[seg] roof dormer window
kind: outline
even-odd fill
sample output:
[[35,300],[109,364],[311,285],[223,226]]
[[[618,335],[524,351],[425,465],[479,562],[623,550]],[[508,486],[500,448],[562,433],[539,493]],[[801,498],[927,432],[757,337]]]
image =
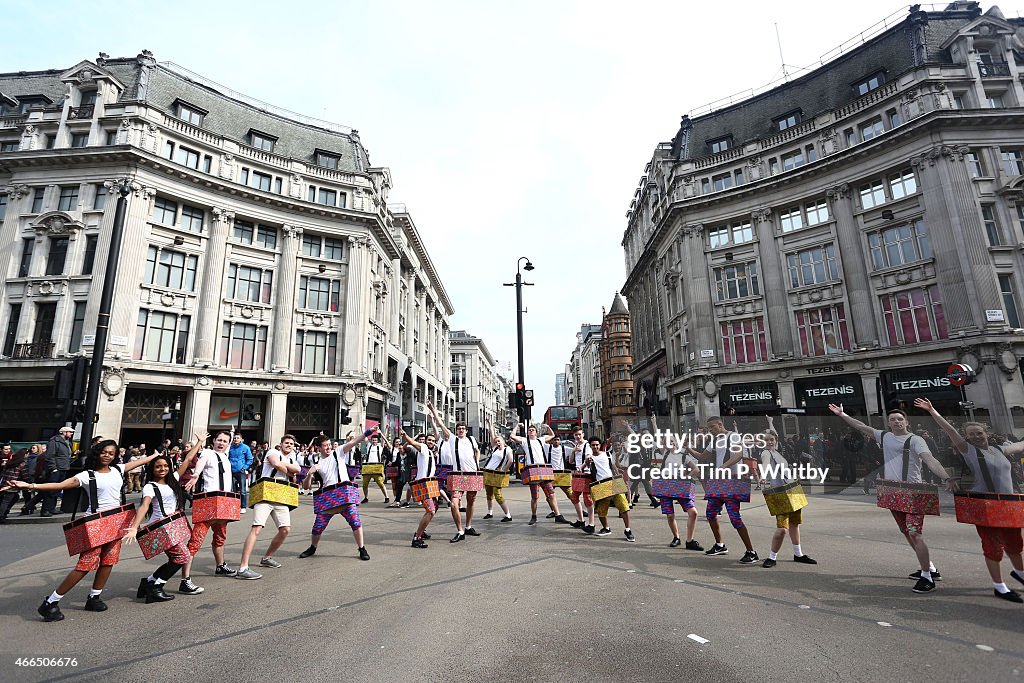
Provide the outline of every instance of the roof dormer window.
[[773,120],[773,126],[780,132],[796,126],[801,122],[801,112],[798,110],[786,114]]
[[866,94],[878,88],[885,83],[885,75],[884,71],[879,71],[854,84],[853,87],[858,97]]
[[255,148],[268,152],[273,152],[275,144],[279,138],[277,138],[253,129],[250,129],[248,136],[250,145]]
[[340,158],[340,154],[324,150],[317,149],[315,152],[315,162],[317,166],[335,170],[339,169]]
[[708,141],[708,143],[712,154],[717,154],[726,151],[732,147],[732,140],[731,136],[725,136]]
[[208,112],[198,107],[180,100],[175,100],[174,107],[176,116],[181,120],[196,126],[201,126],[205,116]]

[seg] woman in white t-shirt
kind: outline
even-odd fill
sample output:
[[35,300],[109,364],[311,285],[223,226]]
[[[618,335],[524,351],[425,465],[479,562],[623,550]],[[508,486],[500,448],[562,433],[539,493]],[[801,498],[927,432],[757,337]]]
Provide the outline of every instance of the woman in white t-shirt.
[[[142,490],[142,499],[132,526],[126,530],[124,540],[127,545],[135,540],[140,524],[148,519],[149,523],[156,522],[183,509],[185,497],[169,456],[160,454],[147,466],[147,483]],[[183,578],[179,587],[179,592],[192,595],[201,593],[204,589],[191,582],[190,573],[192,558],[188,551],[186,542],[182,542],[165,551],[168,560],[150,575],[140,581],[137,597],[146,597],[146,604],[171,600],[175,597],[165,592],[164,585],[179,569],[183,569]]]
[[[86,470],[61,482],[38,484],[30,484],[20,481],[11,481],[6,488],[27,489],[35,491],[60,491],[82,487],[89,491],[91,478],[95,478],[97,495],[95,501],[90,497],[88,515],[121,506],[121,494],[127,472],[147,464],[156,457],[156,453],[122,465],[111,464],[118,458],[119,448],[114,440],[104,440],[95,445],[86,460]],[[46,622],[58,621],[64,618],[59,606],[59,600],[91,571],[97,572],[85,606],[86,611],[103,612],[108,607],[100,597],[114,565],[118,562],[121,542],[119,538],[99,547],[91,549],[81,554],[75,567],[50,596],[46,598],[37,610]]]
[[[802,552],[800,529],[803,519],[803,509],[776,516],[777,527],[771,542],[769,555],[761,565],[765,568],[776,567],[778,554],[788,531],[793,546],[794,554],[794,562],[805,564],[817,564],[817,562]],[[778,449],[778,434],[770,429],[763,434],[766,446],[760,453],[762,472],[766,474],[790,465]],[[767,478],[766,488],[773,488],[786,485],[795,481],[781,476]]]

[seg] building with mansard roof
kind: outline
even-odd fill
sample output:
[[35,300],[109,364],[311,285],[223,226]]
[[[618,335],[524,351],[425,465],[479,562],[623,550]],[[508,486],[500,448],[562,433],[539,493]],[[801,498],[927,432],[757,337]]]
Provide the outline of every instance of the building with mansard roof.
[[113,180],[131,178],[109,338],[103,353],[103,380],[97,432],[129,443],[156,442],[166,409],[171,408],[170,434],[187,437],[193,432],[241,423],[246,438],[273,441],[288,431],[305,440],[321,430],[334,435],[352,428],[339,420],[346,411],[356,426],[364,421],[424,425],[426,400],[452,412],[447,388],[450,299],[406,207],[387,203],[393,180],[387,168],[373,166],[356,130],[295,114],[246,97],[144,51],[135,58],[86,60],[68,69],[0,74],[0,262],[5,286],[0,294],[0,383],[0,439],[43,439],[55,426],[51,393],[55,369],[81,353],[90,356],[114,217]]
[[[851,414],[867,415],[929,396],[944,414],[959,416],[971,412],[1003,432],[1024,429],[1024,384],[1021,371],[1024,261],[1024,21],[972,2],[954,2],[938,12],[914,6],[837,49],[812,71],[731,104],[719,103],[684,117],[672,140],[658,145],[634,194],[622,243],[628,273],[624,288],[632,317],[635,386],[665,386],[675,422],[691,425],[717,413],[754,416],[784,413],[824,417],[829,402],[842,402]],[[945,375],[955,361],[973,366],[979,375],[963,396]]]

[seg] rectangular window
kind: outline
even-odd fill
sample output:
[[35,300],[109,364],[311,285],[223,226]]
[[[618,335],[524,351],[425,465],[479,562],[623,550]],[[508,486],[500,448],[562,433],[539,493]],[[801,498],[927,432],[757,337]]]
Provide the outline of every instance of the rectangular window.
[[243,166],[240,171],[240,177],[239,182],[244,185],[248,185],[249,181],[249,169]]
[[212,155],[204,155],[203,160],[202,167],[202,171],[206,173],[211,173],[212,165]]
[[972,178],[983,177],[984,175],[984,171],[981,159],[977,152],[969,152],[964,155],[964,159],[968,169],[969,174]]
[[316,198],[316,188],[313,186],[309,186],[307,190],[307,201],[311,202],[315,202]]
[[48,254],[45,275],[62,275],[64,271],[69,241],[69,237],[56,237],[50,239],[49,253]]
[[787,265],[789,273],[790,286],[794,288],[830,282],[838,280],[838,273],[833,243],[787,254]]
[[233,224],[233,238],[245,244],[252,244],[254,235],[254,224],[249,221],[240,220],[236,219]]
[[1018,224],[1022,235],[1024,235],[1024,204],[1017,204],[1016,207],[1016,212],[1018,219]]
[[117,131],[107,130],[109,131],[105,131],[105,144],[108,146],[112,146],[117,144]]
[[717,229],[709,230],[709,243],[711,248],[715,248],[727,245],[728,241],[729,232],[728,228]]
[[340,311],[340,281],[317,277],[304,276],[300,277],[299,299],[298,304],[299,308],[335,312]]
[[990,246],[1000,246],[1002,243],[999,226],[996,215],[994,204],[982,204],[981,208],[984,228]]
[[724,137],[710,141],[709,146],[712,154],[718,154],[731,148],[731,137]]
[[805,206],[807,225],[815,225],[829,220],[829,215],[828,206],[826,200],[819,200],[815,202],[809,203]]
[[338,193],[334,190],[324,189],[326,188],[320,188],[318,194],[316,203],[327,206],[337,206],[337,197]]
[[994,94],[992,95],[987,95],[987,100],[989,108],[1004,108],[1004,102],[1002,94]]
[[884,131],[883,123],[881,117],[876,117],[859,126],[859,131],[861,140],[866,141],[878,136],[882,134]]
[[335,170],[339,167],[340,156],[320,151],[317,151],[316,156],[316,165],[322,167]]
[[145,283],[157,286],[189,291],[194,291],[197,268],[198,257],[169,249],[161,249],[155,246],[150,246],[147,253],[147,259],[144,278]]
[[925,289],[916,289],[882,296],[881,301],[890,347],[949,338],[943,308],[941,296],[937,286],[933,285]]
[[221,365],[228,368],[251,370],[264,370],[266,363],[267,335],[268,327],[248,324],[224,322],[222,327],[221,346]]
[[895,200],[915,193],[917,190],[915,175],[911,169],[906,169],[899,173],[888,177],[891,198]]
[[19,150],[21,144],[16,140],[11,141],[0,141],[0,152],[14,152]]
[[183,204],[181,208],[181,228],[197,233],[202,233],[205,216],[204,210],[200,208]]
[[735,365],[768,360],[767,340],[762,316],[749,319],[724,322],[720,325],[723,347],[723,357],[726,365]]
[[56,302],[52,303],[41,303],[36,305],[36,317],[33,331],[32,342],[36,344],[47,344],[53,342],[52,334],[56,316]]
[[179,119],[196,126],[201,126],[206,112],[198,108],[179,102],[177,104],[177,115]]
[[46,149],[54,149],[56,140],[56,134],[50,135],[43,135],[44,145]]
[[164,152],[163,156],[168,159],[173,159],[174,154],[175,144],[171,141],[166,141],[164,148]]
[[3,345],[3,355],[9,357],[13,355],[14,348],[17,336],[17,332],[20,320],[22,304],[10,304],[9,315]]
[[277,139],[268,135],[254,131],[250,131],[250,145],[255,148],[268,152],[272,152]]
[[879,72],[855,84],[854,89],[858,96],[862,96],[880,87],[884,82],[884,72]]
[[965,109],[964,96],[962,93],[953,93],[953,108],[959,110]]
[[330,238],[324,238],[324,251],[323,255],[325,259],[340,261],[344,259],[344,241],[340,239]]
[[1003,303],[1007,318],[1006,322],[1012,328],[1017,329],[1021,327],[1012,276],[1007,274],[1003,274],[998,276]]
[[851,147],[856,144],[857,140],[856,139],[854,130],[852,128],[844,129],[844,136],[846,147]]
[[175,160],[178,163],[197,170],[199,169],[200,157],[199,152],[183,146],[179,146]]
[[726,173],[711,177],[714,191],[721,191],[732,187],[733,181],[732,177],[730,173]]
[[79,185],[72,186],[61,186],[58,206],[58,210],[63,211],[71,211],[77,208],[79,192]]
[[18,272],[18,277],[27,277],[29,276],[34,248],[35,238],[24,238],[21,259]]
[[243,265],[229,264],[227,290],[226,294],[227,298],[266,304],[271,304],[273,271]]
[[[1014,149],[1012,150],[1001,150],[1001,156],[1003,171],[1008,176],[1013,176],[1024,175],[1024,158],[1020,149]],[[38,212],[36,209],[32,212]]]
[[302,255],[309,257],[320,258],[322,251],[322,241],[319,236],[311,235],[303,235],[302,242]]
[[337,340],[337,333],[316,332],[305,330],[297,330],[296,337],[294,371],[298,373],[323,374],[334,374],[336,366]]
[[800,116],[799,112],[794,112],[775,119],[773,122],[775,127],[779,132],[796,126],[800,120]]
[[8,194],[0,194],[0,221],[5,220],[8,201]]
[[85,320],[86,302],[79,301],[74,303],[74,308],[70,339],[68,349],[68,353],[77,353],[80,349]]
[[886,113],[889,129],[897,128],[900,124],[900,119],[899,115],[898,110],[894,109],[889,109]]
[[832,306],[795,312],[802,355],[806,357],[821,356],[851,350],[843,303]]
[[93,210],[101,211],[104,210],[108,192],[104,184],[97,184],[95,187],[93,206]]
[[277,232],[276,228],[269,226],[261,225],[257,226],[256,241],[256,245],[269,249],[276,249],[277,237]]
[[797,150],[787,154],[783,154],[781,158],[783,171],[791,170],[800,167],[806,163],[804,155],[802,150]]
[[71,138],[71,148],[83,148],[88,145],[89,135],[88,133],[72,133]]
[[736,186],[741,185],[745,183],[745,178],[743,169],[738,169],[734,171],[734,182]]
[[859,192],[862,206],[866,210],[882,204],[886,202],[883,183],[880,179],[862,187]]
[[732,244],[739,244],[749,242],[753,240],[752,224],[747,222],[736,224],[731,226],[731,240]]
[[274,187],[273,192],[277,194],[282,194],[282,179],[279,177],[275,177],[274,182]]
[[273,176],[255,171],[253,171],[250,185],[255,188],[260,190],[269,192],[271,188],[273,180]]
[[930,245],[925,225],[922,219],[916,219],[909,224],[888,228],[868,235],[869,246],[873,266],[876,270],[904,265],[932,257]]
[[717,301],[723,301],[760,295],[758,275],[756,262],[720,267],[714,269],[717,297]]
[[32,202],[31,213],[39,214],[42,210],[45,192],[45,188],[39,187],[33,189],[33,198]]
[[172,226],[176,224],[177,211],[178,207],[177,203],[161,197],[157,197],[154,202],[154,206],[152,214],[152,221],[165,225]]
[[806,146],[805,151],[806,151],[807,163],[810,163],[816,161],[817,157],[816,147],[813,144]]
[[802,211],[800,207],[795,207],[785,211],[780,214],[780,223],[782,232],[788,232],[804,228]]
[[82,275],[92,275],[97,247],[98,239],[98,235],[88,235],[86,238],[86,242],[82,270]]
[[703,178],[701,181],[702,194],[707,194],[711,192],[711,182],[709,178]]
[[134,360],[182,364],[186,362],[190,324],[190,316],[140,309],[137,324],[135,346],[133,356]]

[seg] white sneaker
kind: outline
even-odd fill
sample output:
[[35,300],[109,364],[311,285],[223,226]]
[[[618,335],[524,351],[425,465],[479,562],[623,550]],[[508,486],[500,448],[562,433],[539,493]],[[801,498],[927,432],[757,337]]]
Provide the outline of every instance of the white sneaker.
[[249,511],[248,510],[247,508],[243,508],[240,510],[240,514],[245,514]]

